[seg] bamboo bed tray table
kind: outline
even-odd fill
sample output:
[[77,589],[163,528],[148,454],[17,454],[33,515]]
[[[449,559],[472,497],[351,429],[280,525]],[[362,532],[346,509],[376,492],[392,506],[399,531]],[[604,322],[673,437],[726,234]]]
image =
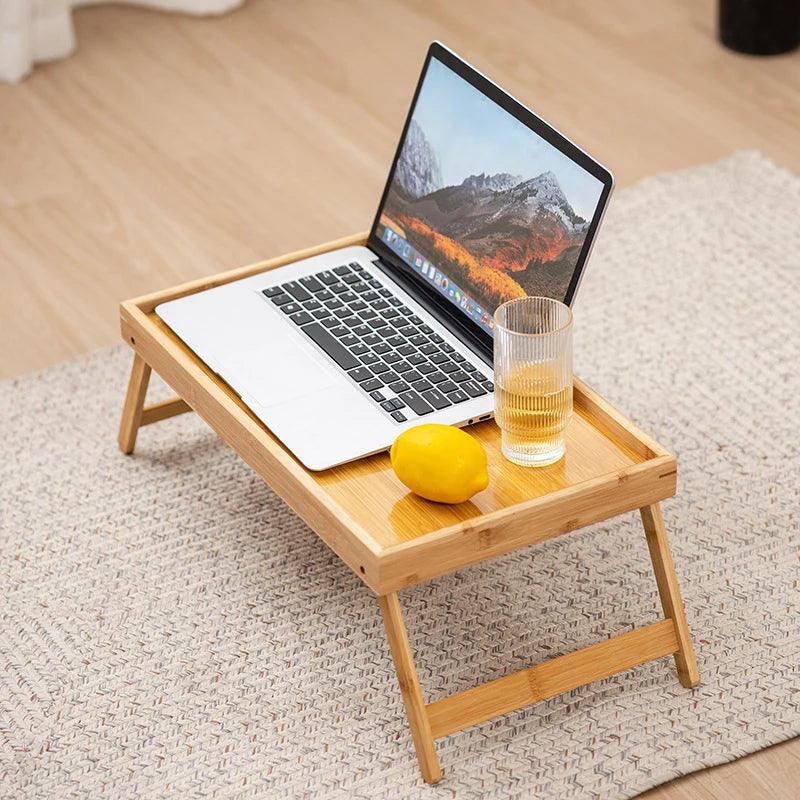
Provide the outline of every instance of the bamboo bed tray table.
[[[139,427],[193,410],[264,479],[377,596],[422,776],[431,784],[442,777],[434,742],[456,731],[663,656],[673,655],[680,684],[690,688],[700,680],[659,502],[676,494],[677,460],[577,378],[574,387],[574,417],[568,429],[565,457],[547,468],[520,468],[501,456],[499,431],[492,420],[469,427],[488,452],[490,486],[470,501],[456,506],[439,505],[413,496],[394,476],[386,453],[321,472],[308,472],[249,410],[227,384],[204,365],[153,312],[157,304],[336,248],[366,242],[362,234],[122,303],[120,307],[122,336],[135,352],[120,425],[119,446],[125,454],[133,452]],[[664,619],[428,704],[420,687],[398,595],[405,588],[635,509],[640,511],[664,615]],[[144,402],[151,370],[155,370],[178,394],[172,399],[145,407]]]

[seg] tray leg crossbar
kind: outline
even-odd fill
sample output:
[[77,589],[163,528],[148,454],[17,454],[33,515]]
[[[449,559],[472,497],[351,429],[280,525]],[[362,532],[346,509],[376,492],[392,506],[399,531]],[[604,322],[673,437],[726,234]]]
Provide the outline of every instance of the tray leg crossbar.
[[699,683],[699,674],[660,508],[657,504],[640,509],[665,618],[657,622],[547,661],[429,704],[425,704],[419,683],[397,593],[380,597],[379,601],[413,739],[423,778],[429,783],[438,782],[442,774],[434,744],[435,740],[463,729],[670,654],[674,656],[681,685],[691,687]]
[[175,397],[144,407],[144,403],[151,374],[151,368],[140,355],[134,354],[132,368],[122,414],[118,436],[118,444],[123,453],[130,454],[134,451],[139,428],[193,410],[182,398]]

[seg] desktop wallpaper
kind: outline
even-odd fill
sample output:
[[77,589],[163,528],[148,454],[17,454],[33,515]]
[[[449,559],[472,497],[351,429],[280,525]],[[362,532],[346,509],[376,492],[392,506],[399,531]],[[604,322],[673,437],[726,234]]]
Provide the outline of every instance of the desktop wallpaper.
[[509,299],[532,294],[564,298],[604,185],[437,60],[431,59],[379,221],[378,235],[435,284],[446,295],[491,330],[489,321],[496,306]]

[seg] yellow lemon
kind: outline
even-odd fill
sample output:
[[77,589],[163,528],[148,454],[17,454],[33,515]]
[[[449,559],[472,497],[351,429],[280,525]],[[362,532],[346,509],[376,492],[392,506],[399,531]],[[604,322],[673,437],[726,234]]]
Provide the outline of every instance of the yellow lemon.
[[489,481],[486,455],[480,443],[473,437],[456,427],[439,424],[425,424],[409,429],[398,436],[391,448],[390,457],[392,466],[399,480],[413,492],[429,500],[452,504],[464,502],[474,494],[486,488]]

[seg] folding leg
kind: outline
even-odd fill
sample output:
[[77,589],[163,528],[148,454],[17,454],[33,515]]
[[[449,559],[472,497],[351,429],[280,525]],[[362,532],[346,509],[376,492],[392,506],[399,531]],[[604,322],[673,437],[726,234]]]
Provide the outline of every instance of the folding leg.
[[664,615],[674,623],[678,647],[674,657],[680,683],[687,688],[694,686],[699,682],[700,678],[688,625],[686,620],[684,606],[674,566],[660,505],[657,503],[640,509],[648,546],[662,605]]
[[193,410],[182,398],[174,397],[145,407],[144,403],[151,373],[151,369],[141,356],[135,353],[118,433],[118,444],[123,453],[131,454],[134,450],[139,428]]
[[118,444],[123,453],[131,454],[134,449],[139,428],[142,423],[142,416],[145,398],[151,373],[151,367],[135,352],[118,434]]
[[420,687],[400,604],[396,592],[379,597],[379,602],[412,736],[422,776],[427,783],[436,783],[441,779],[442,773],[435,747],[428,715]]

